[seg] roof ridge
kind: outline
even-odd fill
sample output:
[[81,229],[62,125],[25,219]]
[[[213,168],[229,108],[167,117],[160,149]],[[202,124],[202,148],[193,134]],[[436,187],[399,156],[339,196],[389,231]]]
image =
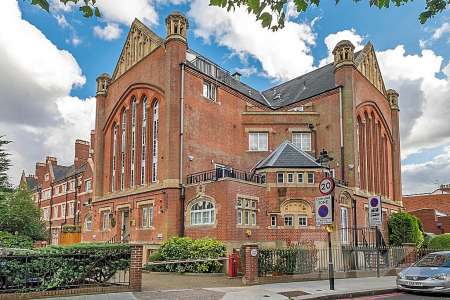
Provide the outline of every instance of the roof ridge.
[[314,157],[308,153],[299,148],[298,146],[293,143],[289,141],[287,142],[291,143],[289,144],[295,148],[293,149],[295,149],[304,155],[309,159],[316,164],[320,166],[320,164],[318,164]]

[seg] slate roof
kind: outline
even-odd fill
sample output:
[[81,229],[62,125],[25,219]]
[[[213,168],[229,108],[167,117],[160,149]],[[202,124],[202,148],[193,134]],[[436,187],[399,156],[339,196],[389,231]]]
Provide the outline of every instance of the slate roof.
[[29,176],[30,177],[25,177],[25,179],[27,186],[28,190],[32,191],[32,190],[36,189],[38,185],[38,180],[37,182],[36,178]]
[[314,157],[303,151],[289,141],[286,140],[281,144],[267,157],[259,163],[257,164],[256,169],[269,168],[321,168],[322,166],[315,161]]
[[86,171],[86,164],[84,164],[78,168],[74,168],[76,167],[74,165],[66,166],[57,165],[53,166],[53,170],[55,178],[55,182],[57,182],[65,179],[76,174],[82,173],[82,172]]
[[189,52],[196,58],[199,58],[213,65],[219,70],[220,75],[216,77],[210,75],[203,72],[194,63],[195,59],[187,62],[187,65],[208,76],[212,77],[233,89],[245,95],[264,106],[274,109],[281,108],[336,88],[334,73],[334,67],[332,63],[305,74],[261,92],[234,78],[225,70],[207,58],[189,48]]

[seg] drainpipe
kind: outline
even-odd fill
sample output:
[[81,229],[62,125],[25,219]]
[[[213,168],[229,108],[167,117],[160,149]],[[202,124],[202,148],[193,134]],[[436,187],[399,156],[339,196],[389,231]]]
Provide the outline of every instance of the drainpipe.
[[180,189],[181,215],[180,237],[184,236],[185,226],[184,227],[185,217],[185,212],[184,208],[185,200],[185,190],[183,182],[183,159],[184,151],[183,153],[184,131],[184,76],[185,66],[183,62],[180,65],[181,76],[180,81],[180,156],[179,167]]
[[342,91],[342,87],[339,87],[339,115],[340,121],[339,119],[340,125],[340,154],[341,174],[341,178],[345,183],[345,175],[344,150],[343,121],[343,106]]

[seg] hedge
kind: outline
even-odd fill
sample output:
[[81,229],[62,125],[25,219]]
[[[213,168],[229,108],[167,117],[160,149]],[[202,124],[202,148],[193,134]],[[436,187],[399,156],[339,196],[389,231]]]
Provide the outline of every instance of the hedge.
[[433,249],[449,249],[450,251],[450,234],[440,234],[442,235],[438,235],[432,238],[431,239],[428,245],[428,248]]
[[129,269],[130,257],[130,246],[123,244],[78,244],[64,247],[53,246],[34,250],[12,250],[7,254],[2,256],[0,263],[0,285],[6,289],[11,291],[18,290],[22,291],[33,290],[46,290],[67,288],[90,284],[98,285],[106,283],[118,271]]
[[[226,249],[223,243],[214,239],[206,238],[193,240],[193,239],[185,237],[181,238],[177,237],[173,237],[164,243],[157,252],[150,256],[149,262],[160,261],[191,259],[214,258],[224,257],[226,253]],[[223,267],[222,262],[216,261],[210,261],[206,262],[183,263],[156,265],[146,264],[144,269],[159,272],[181,272],[204,273],[208,273],[221,272]]]
[[316,266],[318,259],[317,250],[312,248],[294,247],[290,247],[285,249],[278,249],[264,248],[259,250],[259,261],[258,259],[259,266],[258,268],[260,276],[269,274],[276,275],[307,274],[313,272]]
[[419,247],[423,243],[424,237],[421,223],[419,219],[413,215],[405,212],[399,212],[391,215],[388,221],[389,237],[389,244],[392,246],[401,246],[405,243],[412,243]]
[[0,248],[14,248],[31,249],[33,244],[33,240],[29,237],[21,235],[14,235],[8,232],[6,232],[0,231]]

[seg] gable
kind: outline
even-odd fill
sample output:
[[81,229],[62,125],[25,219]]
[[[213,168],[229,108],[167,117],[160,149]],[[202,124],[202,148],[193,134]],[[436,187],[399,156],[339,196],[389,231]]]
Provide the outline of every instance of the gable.
[[383,94],[386,95],[385,87],[380,68],[379,67],[373,45],[369,42],[359,54],[355,60],[355,64],[358,70]]
[[128,70],[163,43],[163,40],[137,19],[135,19],[132,24],[126,40],[114,71],[112,78],[114,80],[119,77]]

